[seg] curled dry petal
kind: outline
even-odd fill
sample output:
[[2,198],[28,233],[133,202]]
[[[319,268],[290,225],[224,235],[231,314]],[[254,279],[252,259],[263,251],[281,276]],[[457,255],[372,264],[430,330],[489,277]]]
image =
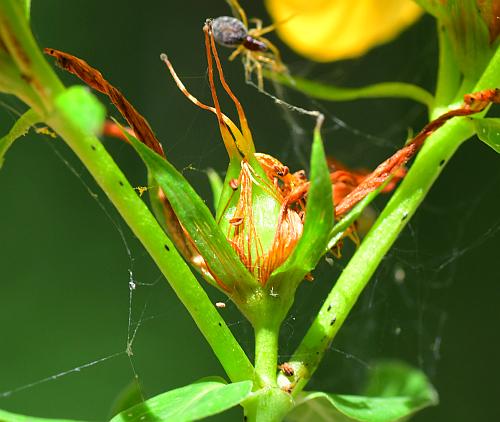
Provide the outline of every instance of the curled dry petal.
[[[289,173],[288,168],[276,159],[266,154],[255,153],[255,157],[265,173],[267,180],[263,180],[251,165],[243,160],[238,181],[239,197],[235,208],[228,210],[230,224],[227,234],[228,240],[239,256],[242,262],[261,284],[265,284],[272,272],[283,263],[289,257],[302,234],[303,224],[304,200],[292,205],[287,202],[287,197],[294,188],[307,182],[302,177]],[[262,229],[273,221],[265,205],[266,200],[256,205],[254,197],[256,188],[268,197],[270,201],[276,201],[280,206],[279,215],[277,221],[272,228],[273,236],[267,242],[264,238]]]

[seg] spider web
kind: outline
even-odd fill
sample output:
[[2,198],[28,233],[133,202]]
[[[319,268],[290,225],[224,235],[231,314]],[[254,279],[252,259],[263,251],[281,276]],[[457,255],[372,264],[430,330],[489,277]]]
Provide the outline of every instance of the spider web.
[[[2,209],[0,325],[4,336],[0,353],[0,407],[23,413],[51,417],[106,418],[115,395],[132,380],[146,398],[210,374],[224,374],[187,314],[139,244],[83,168],[60,141],[48,139],[43,143],[28,137],[15,143],[0,174],[0,183],[5,194]],[[438,182],[448,188],[436,187],[386,257],[336,339],[308,388],[345,393],[356,393],[375,359],[386,357],[405,359],[437,380],[444,348],[453,346],[456,336],[446,330],[458,316],[454,289],[464,282],[468,259],[487,265],[488,249],[498,243],[500,221],[493,211],[500,175],[494,164],[484,165],[473,180],[466,175],[472,165],[469,154],[493,164],[494,154],[473,141],[463,146]],[[308,110],[320,110],[326,117],[323,133],[326,150],[352,167],[372,168],[405,142],[408,127],[420,128],[425,120],[423,108],[400,101],[375,100],[341,104],[318,103],[286,90],[277,96]],[[190,105],[172,88],[160,95],[161,107],[151,100],[151,107],[166,108],[175,106],[176,110],[153,114],[151,124],[160,132],[174,121],[182,130],[167,141],[167,155],[197,187],[203,197],[210,198],[204,172],[208,164],[223,172],[224,154],[214,122]],[[270,144],[270,152],[292,168],[307,168],[313,123],[310,117],[283,108],[246,85],[234,90],[241,93],[259,146]],[[315,282],[301,285],[293,308],[284,324],[279,358],[282,363],[290,357],[319,306],[355,249],[347,243],[341,260],[324,260],[315,272]],[[308,68],[303,62],[290,64],[291,71],[348,85],[372,63],[386,58],[380,50],[356,63]],[[219,292],[208,291],[213,301],[226,303],[220,311],[250,357],[254,355],[251,327]],[[135,186],[144,185],[143,171],[129,147],[108,140],[106,144]],[[432,46],[427,44],[389,76],[396,78],[412,75],[410,82],[419,83],[433,72],[421,65]],[[180,76],[201,99],[209,98],[205,73]],[[236,65],[228,72],[233,81],[241,80],[241,69]],[[8,217],[21,209],[24,226]],[[419,32],[407,35],[406,44],[417,44]],[[277,116],[271,129],[261,122],[269,115]],[[158,89],[157,82],[144,81],[144,90]],[[485,272],[480,276],[487,285],[493,279]],[[203,69],[202,50],[198,50],[200,59],[195,68]],[[383,197],[374,208],[375,213],[384,203]],[[39,193],[26,199],[23,192]],[[279,142],[274,142],[276,133],[282,134]],[[211,15],[205,10],[199,11],[202,16]],[[82,206],[84,213],[72,212]],[[47,255],[56,257],[46,263]],[[171,118],[164,124],[165,115]]]

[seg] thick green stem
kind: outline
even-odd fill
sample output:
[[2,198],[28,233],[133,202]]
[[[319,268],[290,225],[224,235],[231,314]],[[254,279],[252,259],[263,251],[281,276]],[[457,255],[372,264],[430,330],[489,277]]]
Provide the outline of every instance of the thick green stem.
[[259,327],[255,327],[255,370],[256,380],[260,385],[262,387],[276,387],[277,385],[276,379],[277,371],[278,348],[279,326],[271,325],[267,324]]
[[294,401],[291,395],[276,387],[272,388],[266,387],[253,394],[250,398],[243,403],[245,418],[245,422],[282,422],[284,418],[294,406]]
[[293,392],[294,396],[301,391],[319,365],[322,357],[345,320],[361,293],[385,255],[420,204],[443,168],[444,163],[448,161],[460,144],[474,134],[471,125],[463,119],[458,119],[448,123],[429,138],[403,182],[386,207],[337,281],[303,340],[294,354],[290,362],[296,371],[297,383]]
[[459,90],[461,79],[461,73],[455,58],[452,45],[451,45],[447,31],[441,23],[437,20],[437,29],[439,44],[439,58],[437,83],[434,108],[437,112],[440,108],[447,107],[455,98]]
[[243,403],[246,422],[280,422],[293,407],[294,400],[289,393],[284,391],[278,387],[277,382],[278,344],[280,327],[289,307],[275,301],[273,297],[265,297],[257,306],[258,317],[251,318],[255,333],[255,361],[254,392],[250,398]]
[[[474,128],[466,118],[455,118],[429,137],[404,180],[381,214],[334,286],[304,338],[294,354],[290,362],[295,371],[295,387],[293,391],[294,396],[302,390],[318,366],[324,354],[381,261],[424,198],[446,163],[462,143],[474,134]],[[484,73],[474,87],[473,92],[489,88],[500,87],[500,49],[497,49]],[[278,379],[279,385],[289,385],[290,381],[281,374]],[[451,90],[438,87],[438,91],[447,96],[451,95]],[[440,105],[429,114],[435,117]],[[443,75],[440,79],[441,83],[447,83]]]
[[121,214],[125,221],[145,247],[193,318],[214,351],[229,377],[233,382],[252,379],[254,370],[247,357],[203,289],[150,212],[97,138],[83,134],[57,111],[47,121],[63,138],[80,159]]
[[491,59],[487,67],[481,77],[477,83],[474,87],[474,91],[477,91],[490,88],[500,88],[500,48],[497,48],[496,52]]
[[[58,108],[56,99],[66,90],[45,60],[32,35],[24,12],[21,8],[18,0],[0,0],[0,34],[16,64],[33,88],[33,98],[28,98],[28,103],[34,106],[42,117],[67,143],[78,156],[125,220],[128,225],[147,250],[193,318],[214,351],[232,382],[253,379],[254,369],[241,347],[186,264],[176,250],[149,210],[128,182],[126,178],[97,138],[83,131],[79,125],[75,124],[75,116],[68,116],[68,110]],[[37,110],[40,101],[44,105],[42,110]]]
[[45,60],[41,51],[32,35],[26,15],[26,7],[17,0],[0,0],[0,35],[10,54],[17,66],[23,78],[31,87],[37,98],[32,98],[28,101],[29,105],[42,115],[52,109],[54,105],[54,99],[63,92],[64,87],[51,68]]

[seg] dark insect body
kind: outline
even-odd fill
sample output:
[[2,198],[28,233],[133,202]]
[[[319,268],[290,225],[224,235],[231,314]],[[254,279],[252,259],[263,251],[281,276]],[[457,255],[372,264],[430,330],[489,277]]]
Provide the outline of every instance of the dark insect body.
[[247,49],[253,51],[259,51],[263,52],[268,50],[266,44],[254,38],[248,34],[248,30],[241,20],[236,18],[227,16],[222,16],[210,21],[211,26],[214,38],[217,43],[225,47],[236,48],[242,45]]
[[228,60],[232,60],[239,55],[242,54],[245,71],[245,79],[249,82],[252,71],[256,73],[259,89],[263,90],[263,66],[275,73],[285,73],[287,70],[281,60],[279,51],[270,41],[262,36],[276,29],[274,24],[266,27],[262,27],[262,21],[258,19],[250,19],[257,25],[253,28],[248,29],[248,20],[245,12],[239,4],[238,0],[227,0],[233,10],[235,17],[223,16],[207,20],[206,24],[209,26],[215,42],[223,46],[236,49],[230,56]]

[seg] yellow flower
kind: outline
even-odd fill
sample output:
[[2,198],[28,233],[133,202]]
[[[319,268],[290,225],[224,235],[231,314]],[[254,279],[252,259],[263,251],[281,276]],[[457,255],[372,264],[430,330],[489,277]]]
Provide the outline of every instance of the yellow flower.
[[390,41],[395,37],[405,28],[414,22],[422,14],[422,10],[413,0],[265,0],[266,5],[273,19],[278,24],[276,29],[280,37],[296,52],[312,60],[323,62],[357,57],[365,53],[374,46]]

